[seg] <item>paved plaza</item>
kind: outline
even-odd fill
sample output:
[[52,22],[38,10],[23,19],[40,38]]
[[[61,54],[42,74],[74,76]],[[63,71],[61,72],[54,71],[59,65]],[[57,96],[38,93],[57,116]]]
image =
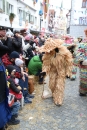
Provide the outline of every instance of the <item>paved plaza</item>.
[[54,105],[52,98],[46,99],[45,100],[41,99],[42,91],[43,88],[42,85],[38,85],[38,83],[35,87],[35,99],[34,97],[33,102],[30,106],[30,104],[24,106],[22,110],[20,110],[19,114],[20,124],[15,126],[11,126],[7,129],[10,130],[87,130],[87,97],[80,97],[78,92],[79,80],[79,76],[77,73],[77,79],[74,81],[70,81],[70,79],[67,79],[66,81],[65,96],[64,101],[62,106],[60,107]]

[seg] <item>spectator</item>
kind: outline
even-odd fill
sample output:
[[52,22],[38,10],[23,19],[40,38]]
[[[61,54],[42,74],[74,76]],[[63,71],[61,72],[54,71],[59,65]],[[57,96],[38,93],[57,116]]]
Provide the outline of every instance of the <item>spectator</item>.
[[19,34],[20,34],[20,32],[16,30],[14,32],[14,38],[12,40],[14,48],[14,51],[15,49],[18,53],[22,53],[22,39]]
[[19,53],[15,51],[14,51],[8,56],[10,57],[10,61],[14,64],[15,63],[15,59],[20,57]]
[[6,54],[2,56],[2,61],[5,67],[9,65],[15,64],[14,63],[15,59],[18,58],[19,58],[19,53],[15,51],[13,51],[9,56],[6,52]]
[[9,93],[7,85],[6,77],[5,73],[5,69],[1,60],[1,57],[8,51],[8,47],[4,46],[1,41],[0,44],[0,85],[1,83],[0,88],[0,128],[1,130],[5,130],[4,127],[7,122],[11,119],[11,113],[8,103],[8,97]]
[[24,98],[24,102],[27,103],[31,103],[33,102],[27,99],[30,98],[34,98],[34,96],[33,95],[29,95],[28,90],[28,74],[23,71],[23,61],[21,59],[17,58],[15,61],[15,64],[16,70],[22,74],[22,78],[19,79],[19,84],[22,88],[22,90]]
[[43,83],[43,76],[41,75],[42,69],[42,54],[38,55],[40,56],[34,56],[30,61],[28,65],[28,70],[30,75],[40,76],[39,77],[39,82],[40,84]]

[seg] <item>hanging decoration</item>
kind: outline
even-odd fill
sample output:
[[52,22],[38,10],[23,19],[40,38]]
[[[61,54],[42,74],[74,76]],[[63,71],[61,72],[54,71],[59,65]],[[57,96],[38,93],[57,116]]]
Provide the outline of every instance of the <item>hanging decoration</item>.
[[39,1],[37,0],[33,0],[33,4],[35,7],[35,4]]

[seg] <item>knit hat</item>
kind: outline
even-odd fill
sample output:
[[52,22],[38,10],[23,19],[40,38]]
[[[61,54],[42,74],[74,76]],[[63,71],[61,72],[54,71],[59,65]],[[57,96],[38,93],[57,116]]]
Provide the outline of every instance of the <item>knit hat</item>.
[[14,58],[15,60],[15,58],[19,58],[19,53],[15,51],[14,51],[10,54],[9,58],[10,56],[10,59]]
[[20,30],[14,30],[14,36],[16,33],[20,33]]
[[16,72],[16,68],[12,65],[9,65],[5,68],[7,69],[9,74],[11,74],[11,73],[14,69]]
[[19,59],[21,58],[16,58],[15,61],[15,65],[19,66],[23,64],[23,60]]

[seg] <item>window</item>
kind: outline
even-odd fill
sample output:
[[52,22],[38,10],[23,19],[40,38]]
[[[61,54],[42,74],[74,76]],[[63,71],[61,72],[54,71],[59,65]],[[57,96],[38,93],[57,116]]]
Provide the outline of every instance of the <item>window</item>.
[[30,23],[34,23],[34,16],[32,15],[30,15]]
[[13,13],[13,5],[12,5],[7,2],[6,4],[7,8],[6,6],[7,12],[8,16],[9,14],[12,13]]
[[3,9],[3,2],[4,1],[0,0],[0,9]]
[[34,22],[37,26],[37,17],[35,17],[35,20]]
[[79,17],[79,25],[87,25],[87,17]]
[[26,17],[25,19],[26,15],[24,9],[23,12],[23,21],[25,21]]
[[87,0],[82,0],[82,8],[86,8],[87,6]]
[[24,19],[23,18],[23,10],[19,9],[18,10],[19,19],[20,18]]
[[30,21],[30,16],[29,12],[26,12],[26,21],[27,19],[29,23]]
[[5,12],[5,0],[0,0],[0,10],[4,10],[2,11]]
[[13,5],[9,4],[9,13],[13,13]]

